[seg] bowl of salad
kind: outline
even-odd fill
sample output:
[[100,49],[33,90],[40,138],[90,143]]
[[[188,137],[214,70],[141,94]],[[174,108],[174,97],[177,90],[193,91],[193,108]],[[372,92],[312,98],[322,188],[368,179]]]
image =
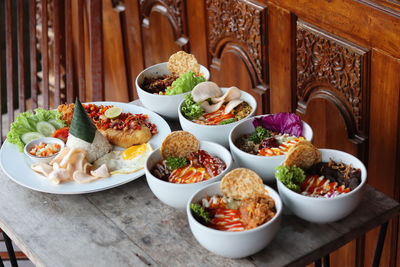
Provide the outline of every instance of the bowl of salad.
[[32,162],[39,163],[39,162],[43,163],[47,163],[57,156],[60,151],[65,147],[65,143],[61,139],[52,137],[42,137],[33,140],[27,143],[24,148],[24,152],[26,156],[32,160]]
[[[194,193],[187,204],[186,210],[191,231],[198,242],[209,251],[222,256],[232,258],[240,258],[249,256],[258,252],[267,246],[274,238],[280,227],[282,208],[282,203],[278,194],[275,190],[270,187],[263,184],[261,178],[251,170],[242,168],[238,168],[233,170],[224,176],[221,182],[216,182],[208,185]],[[260,181],[253,184],[252,174]],[[241,197],[244,193],[245,197]]]
[[[232,159],[231,155],[227,149],[213,142],[201,141],[196,140],[195,137],[184,131],[176,131],[167,136],[160,148],[152,152],[149,156],[145,164],[145,173],[147,182],[154,195],[162,202],[172,207],[180,209],[184,209],[190,196],[197,190],[209,184],[219,180],[232,168]],[[171,153],[167,152],[170,149]]]
[[296,114],[290,113],[278,113],[258,116],[246,119],[238,123],[232,130],[229,135],[229,146],[233,157],[238,166],[248,168],[257,172],[266,183],[275,183],[275,167],[281,164],[291,146],[302,140],[307,140],[311,141],[313,138],[313,132],[310,126],[299,118]]
[[[195,62],[194,66],[185,64],[181,64],[177,61],[172,61],[173,63],[178,64],[181,68],[175,69],[170,67],[171,63],[170,61],[161,63],[148,67],[139,74],[136,79],[136,89],[140,100],[145,107],[169,119],[178,119],[178,115],[177,108],[180,102],[184,99],[184,95],[191,91],[198,83],[209,80],[210,75],[207,68]],[[187,62],[185,60],[181,59],[182,61]]]
[[275,175],[277,180],[278,190],[284,204],[289,209],[297,216],[307,221],[315,223],[329,223],[337,221],[351,214],[356,208],[362,199],[365,190],[367,179],[367,171],[363,163],[358,159],[352,155],[342,151],[331,149],[316,149],[315,147],[300,145],[293,150],[293,156],[289,155],[283,164],[278,167]]
[[221,88],[213,82],[208,81],[197,85],[190,94],[185,95],[184,99],[179,106],[179,121],[182,129],[191,133],[201,140],[207,140],[229,147],[228,137],[231,130],[245,118],[251,117],[255,114],[257,107],[257,103],[254,97],[248,93],[235,87],[225,88]]

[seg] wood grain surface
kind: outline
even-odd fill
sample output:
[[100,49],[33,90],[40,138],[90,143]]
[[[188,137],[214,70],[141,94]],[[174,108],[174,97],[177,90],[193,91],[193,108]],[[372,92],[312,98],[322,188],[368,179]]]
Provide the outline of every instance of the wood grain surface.
[[193,266],[197,265],[210,266],[266,266],[304,265],[338,248],[349,241],[395,216],[399,210],[399,204],[381,193],[368,186],[361,204],[353,214],[336,223],[321,225],[306,222],[295,217],[285,215],[282,220],[282,227],[273,241],[267,248],[253,256],[237,260],[229,259],[214,255],[200,246],[190,232],[185,212],[172,209],[162,203],[152,194],[144,178],[136,180],[123,186],[106,191],[84,195],[63,196],[36,192],[20,186],[8,179],[3,172],[0,172],[0,226],[14,241],[36,266],[108,266],[112,265],[127,266],[155,265],[160,266]]

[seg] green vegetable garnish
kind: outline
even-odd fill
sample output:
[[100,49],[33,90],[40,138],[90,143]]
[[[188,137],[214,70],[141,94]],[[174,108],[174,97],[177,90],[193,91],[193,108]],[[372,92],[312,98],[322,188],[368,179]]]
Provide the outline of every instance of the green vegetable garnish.
[[43,121],[47,122],[51,120],[55,120],[61,125],[65,126],[65,123],[61,119],[61,113],[56,110],[52,110],[48,111],[40,108],[34,110],[36,113],[30,112],[24,112],[18,115],[14,122],[11,124],[11,128],[7,135],[7,141],[18,146],[18,150],[22,152],[25,145],[21,138],[25,134],[29,132],[37,132],[37,127],[38,122]]
[[305,180],[306,176],[303,170],[295,165],[294,165],[290,167],[284,166],[277,166],[276,168],[275,175],[277,179],[281,182],[288,188],[296,192],[300,192],[300,184]]
[[171,170],[175,170],[179,168],[187,165],[187,161],[185,157],[179,156],[181,157],[168,157],[166,160],[166,166]]
[[204,112],[202,108],[200,107],[200,103],[195,103],[191,95],[192,94],[187,94],[186,96],[185,94],[185,99],[181,109],[182,113],[187,119],[192,120],[193,120],[201,116],[203,113]]
[[223,125],[235,122],[235,118],[229,118],[231,119],[227,119],[220,122],[219,125]]
[[257,144],[261,143],[264,138],[268,137],[272,136],[271,135],[270,131],[266,129],[261,126],[257,126],[254,132],[250,135],[249,140]]
[[211,222],[212,216],[209,212],[208,212],[199,204],[195,204],[191,203],[190,206],[191,211],[193,216],[201,223],[205,225]]
[[170,87],[167,88],[165,92],[166,95],[172,95],[181,94],[186,92],[190,92],[198,83],[204,82],[206,81],[204,77],[195,73],[191,71],[188,71],[173,82]]

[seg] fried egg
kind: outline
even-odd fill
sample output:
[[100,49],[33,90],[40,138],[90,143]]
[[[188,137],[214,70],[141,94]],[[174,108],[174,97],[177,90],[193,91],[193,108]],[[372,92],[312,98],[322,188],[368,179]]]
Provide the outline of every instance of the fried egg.
[[144,144],[132,146],[122,151],[118,151],[114,150],[107,154],[106,154],[94,162],[94,169],[100,166],[104,163],[108,168],[111,174],[126,174],[135,172],[144,168],[145,163],[147,158],[153,149],[150,144],[144,142]]

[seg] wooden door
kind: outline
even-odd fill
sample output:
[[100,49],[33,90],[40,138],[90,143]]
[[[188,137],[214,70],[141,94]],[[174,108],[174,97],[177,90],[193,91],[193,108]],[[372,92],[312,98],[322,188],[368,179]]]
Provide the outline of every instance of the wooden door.
[[253,1],[243,1],[241,0],[229,1],[206,0],[207,34],[208,54],[210,66],[211,79],[222,87],[236,86],[250,93],[256,98],[258,105],[257,113],[260,114],[269,112],[268,87],[268,71],[266,43],[266,6],[260,3]]
[[[268,33],[271,112],[296,111],[301,118],[310,124],[314,132],[314,142],[317,146],[342,150],[355,155],[364,162],[368,170],[368,183],[391,197],[399,198],[399,102],[399,94],[400,22],[399,17],[391,16],[374,5],[368,7],[358,3],[346,1],[323,2],[319,1],[272,1],[268,2]],[[371,266],[379,230],[379,227],[356,241],[351,242],[331,255],[332,266]],[[395,266],[398,247],[398,218],[391,222],[387,236],[381,261],[381,266]],[[373,16],[374,20],[367,20]]]

